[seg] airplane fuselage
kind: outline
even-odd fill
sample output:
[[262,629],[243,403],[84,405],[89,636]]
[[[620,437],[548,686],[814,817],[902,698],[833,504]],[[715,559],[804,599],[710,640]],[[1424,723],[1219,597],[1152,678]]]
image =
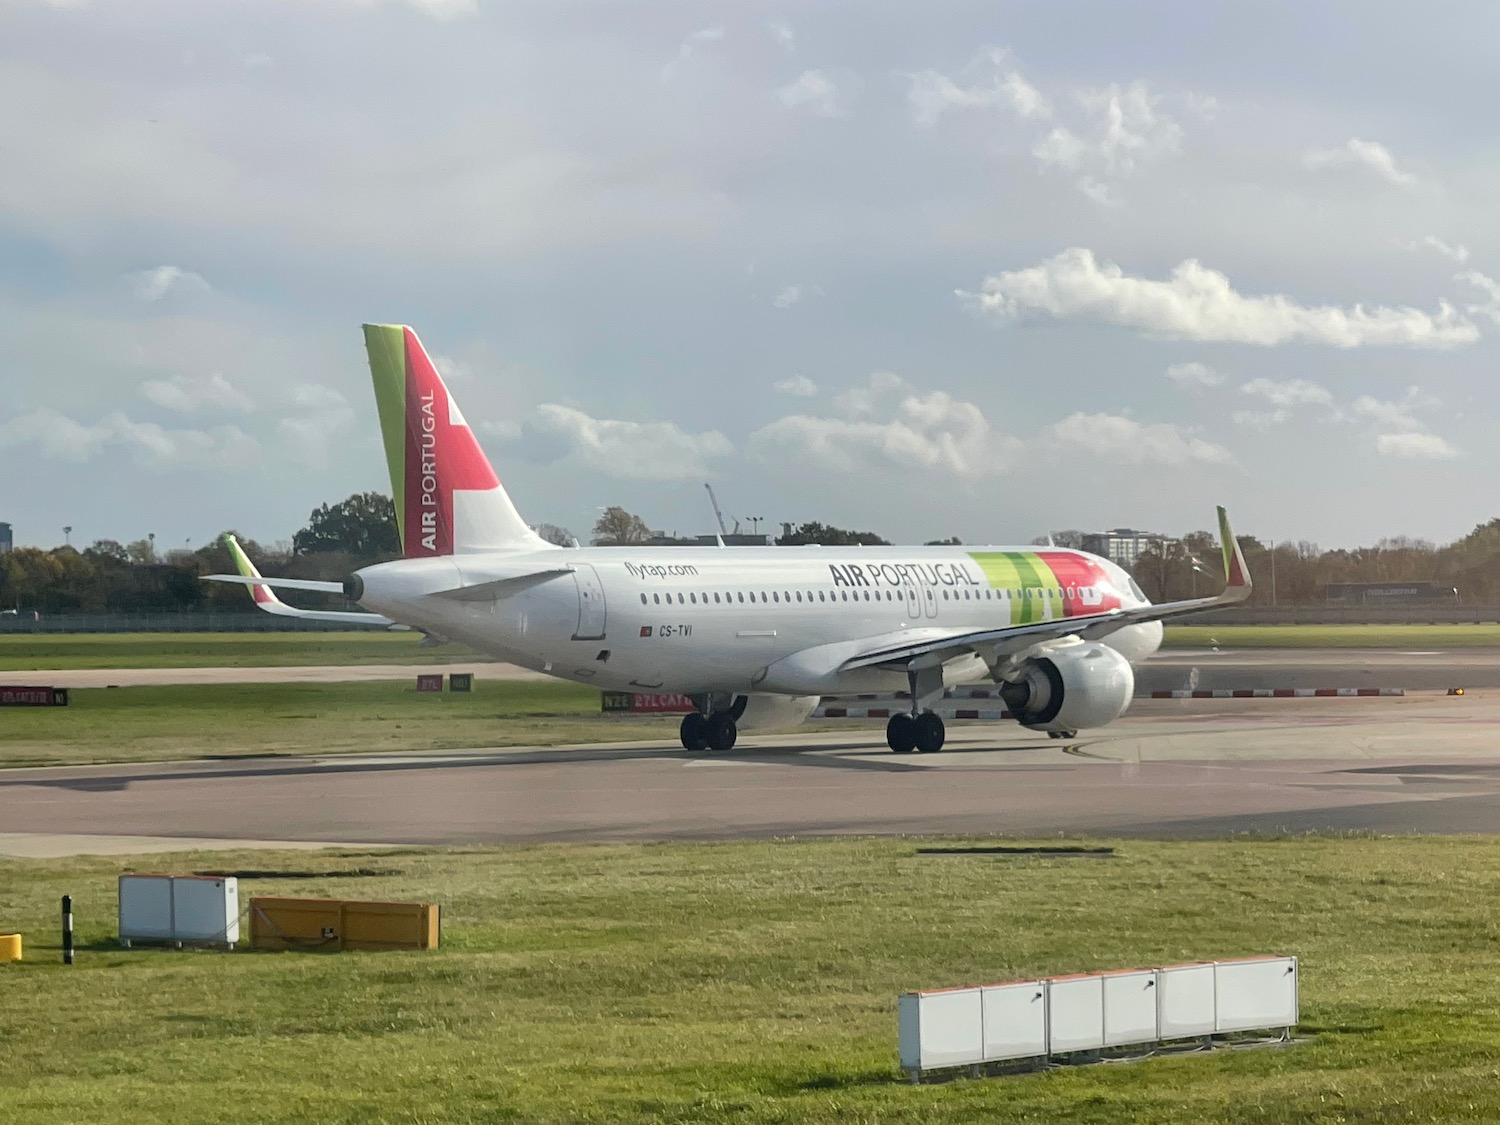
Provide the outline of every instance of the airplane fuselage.
[[[1109,561],[1068,549],[1024,547],[860,547],[612,548],[464,554],[394,561],[360,571],[360,605],[515,664],[607,689],[699,693],[827,694],[905,689],[905,672],[871,667],[841,671],[839,666],[873,638],[915,642],[962,630],[1002,628],[1141,606],[1146,601],[1125,573]],[[1161,624],[1153,621],[1125,626],[1103,640],[1134,665],[1160,646]],[[501,597],[456,598],[454,590],[567,568]],[[983,661],[974,656],[948,660],[942,672],[947,683],[972,682],[989,674]]]

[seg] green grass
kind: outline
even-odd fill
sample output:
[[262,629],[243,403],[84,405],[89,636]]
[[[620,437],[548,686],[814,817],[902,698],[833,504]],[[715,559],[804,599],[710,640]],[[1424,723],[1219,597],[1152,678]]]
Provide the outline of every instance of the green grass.
[[12,634],[0,636],[0,670],[187,667],[209,667],[449,663],[491,659],[457,643],[421,648],[422,634],[410,632],[359,631],[334,633],[160,633],[119,634]]
[[488,681],[478,678],[471,695],[417,693],[411,681],[310,684],[247,684],[152,686],[72,690],[68,708],[9,708],[0,714],[0,766],[68,765],[98,762],[156,761],[214,756],[405,751],[569,743],[675,737],[678,717],[602,715],[598,690],[561,681]]
[[1500,623],[1467,624],[1399,625],[1171,625],[1165,629],[1164,648],[1216,646],[1226,648],[1361,648],[1440,649],[1467,647],[1500,647]]
[[[914,840],[543,847],[442,851],[209,854],[145,857],[133,865],[146,870],[287,872],[242,880],[242,893],[435,900],[444,907],[444,949],[428,954],[272,954],[117,950],[113,944],[114,878],[132,862],[108,858],[10,863],[0,884],[0,919],[26,933],[28,961],[0,968],[0,1120],[42,1125],[98,1121],[261,1122],[991,1122],[1178,1123],[1495,1122],[1500,1112],[1500,840],[1359,838],[1121,845],[1116,860],[918,857]],[[895,999],[900,990],[1268,952],[1301,957],[1302,1031],[1310,1040],[1284,1049],[1218,1052],[912,1087],[897,1072]],[[55,941],[58,895],[74,894],[82,951],[74,968],[59,965]]]

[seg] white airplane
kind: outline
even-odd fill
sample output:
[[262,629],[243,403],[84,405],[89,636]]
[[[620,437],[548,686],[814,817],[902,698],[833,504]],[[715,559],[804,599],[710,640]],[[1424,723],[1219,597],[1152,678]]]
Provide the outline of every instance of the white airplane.
[[[411,327],[363,326],[405,558],[363,568],[340,583],[223,575],[215,580],[338,592],[385,619],[465,643],[500,660],[603,689],[683,693],[698,707],[681,721],[681,741],[689,750],[732,749],[740,730],[805,721],[824,695],[908,690],[911,709],[891,716],[885,736],[893,752],[936,752],[944,746],[944,722],[932,709],[949,686],[984,680],[996,682],[1006,706],[1022,726],[1060,738],[1109,723],[1124,713],[1134,694],[1134,667],[1160,647],[1163,620],[1235,604],[1250,596],[1251,579],[1223,508],[1218,509],[1227,587],[1219,596],[1152,605],[1123,568],[1085,552],[1053,547],[611,547],[564,549],[543,542],[521,518]],[[339,618],[323,611],[298,610],[296,616]]]

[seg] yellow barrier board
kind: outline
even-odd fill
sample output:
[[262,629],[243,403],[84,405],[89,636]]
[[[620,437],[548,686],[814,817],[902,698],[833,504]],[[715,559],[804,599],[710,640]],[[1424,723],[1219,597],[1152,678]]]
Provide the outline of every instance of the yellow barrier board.
[[440,912],[438,904],[309,899],[262,896],[250,900],[250,931],[252,948],[267,950],[389,950],[438,948],[440,940]]
[[20,961],[23,957],[23,945],[21,933],[13,934],[0,934],[0,963],[14,961]]

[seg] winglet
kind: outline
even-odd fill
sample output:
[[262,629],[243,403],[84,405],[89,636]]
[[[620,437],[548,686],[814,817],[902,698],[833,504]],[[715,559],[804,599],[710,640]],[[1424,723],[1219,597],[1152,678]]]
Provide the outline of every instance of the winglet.
[[1243,591],[1242,597],[1248,596],[1253,584],[1239,544],[1231,528],[1226,510],[1223,506],[1218,506],[1217,511],[1225,570],[1226,590],[1236,590]]
[[[233,534],[226,532],[222,536],[222,540],[232,559],[238,574],[248,578],[261,578],[260,573],[241,548]],[[262,608],[282,604],[272,589],[263,585],[249,585],[249,591],[255,603]]]

